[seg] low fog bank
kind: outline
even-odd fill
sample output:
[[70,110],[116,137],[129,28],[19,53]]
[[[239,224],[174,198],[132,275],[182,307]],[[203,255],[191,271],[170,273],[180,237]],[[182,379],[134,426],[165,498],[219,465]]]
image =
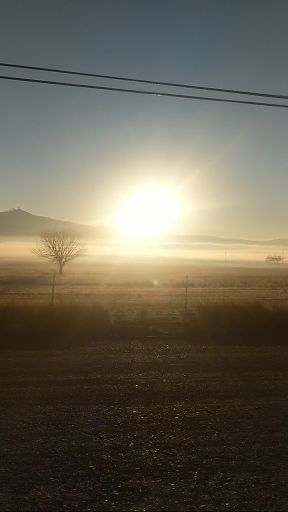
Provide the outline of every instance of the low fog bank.
[[[178,260],[190,260],[193,262],[218,264],[225,263],[226,265],[241,264],[247,265],[248,263],[262,265],[268,265],[265,261],[267,254],[278,254],[285,257],[285,249],[283,246],[267,244],[267,245],[242,244],[184,243],[171,243],[155,241],[149,242],[133,242],[117,239],[108,242],[104,240],[96,240],[86,239],[84,241],[87,250],[85,255],[80,258],[82,264],[115,259],[142,259],[147,260],[151,259]],[[47,265],[47,262],[33,255],[31,251],[35,245],[36,241],[35,237],[11,238],[0,237],[0,260],[19,260],[33,262],[38,265],[41,262]],[[287,264],[285,259],[281,266]]]

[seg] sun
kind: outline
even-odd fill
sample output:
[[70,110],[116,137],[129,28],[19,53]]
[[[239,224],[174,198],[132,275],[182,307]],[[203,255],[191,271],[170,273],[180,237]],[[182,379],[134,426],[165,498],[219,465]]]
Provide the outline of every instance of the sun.
[[141,192],[131,198],[116,218],[116,224],[124,235],[136,239],[148,239],[165,232],[173,225],[181,210],[180,206],[173,192],[165,189],[149,189]]

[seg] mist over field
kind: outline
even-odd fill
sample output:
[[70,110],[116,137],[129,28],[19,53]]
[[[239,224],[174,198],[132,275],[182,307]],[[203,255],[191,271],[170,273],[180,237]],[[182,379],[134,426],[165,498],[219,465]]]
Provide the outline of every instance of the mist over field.
[[[189,243],[181,242],[177,243],[169,242],[152,242],[143,244],[121,240],[103,240],[83,239],[87,249],[86,253],[81,259],[81,263],[90,263],[99,261],[106,257],[116,259],[130,258],[137,259],[148,259],[189,260],[194,263],[227,264],[248,264],[249,262],[259,265],[268,264],[264,261],[268,254],[275,253],[285,256],[285,247],[280,245],[274,245],[238,244],[206,243]],[[30,260],[38,264],[39,260],[31,252],[36,242],[37,237],[0,237],[0,261],[4,259],[23,260]],[[285,266],[285,260],[280,264]]]
[[86,253],[81,259],[83,263],[97,261],[107,257],[117,259],[117,258],[148,259],[189,260],[193,262],[216,264],[222,263],[229,264],[246,264],[250,262],[254,264],[263,264],[267,255],[273,253],[279,254],[285,258],[285,249],[288,249],[288,239],[262,240],[250,240],[238,238],[227,238],[207,235],[195,235],[191,234],[181,235],[168,234],[153,237],[149,240],[132,240],[123,236],[118,230],[106,227],[86,225],[34,215],[19,208],[4,212],[0,212],[0,258],[25,259],[37,261],[31,252],[42,230],[49,229],[67,231],[74,234],[82,239],[86,248]]

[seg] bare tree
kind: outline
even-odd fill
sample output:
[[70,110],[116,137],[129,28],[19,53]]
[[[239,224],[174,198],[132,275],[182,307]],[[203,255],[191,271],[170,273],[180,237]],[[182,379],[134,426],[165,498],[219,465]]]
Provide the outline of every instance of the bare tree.
[[59,274],[61,275],[65,264],[79,256],[83,255],[85,251],[85,247],[80,238],[79,237],[64,231],[60,231],[52,229],[48,230],[42,231],[39,238],[36,243],[36,247],[32,249],[32,253],[46,259],[51,263],[57,262],[59,266]]
[[275,264],[278,264],[285,259],[284,257],[276,254],[272,255],[273,254],[269,254],[266,258],[267,263],[268,262],[271,262]]

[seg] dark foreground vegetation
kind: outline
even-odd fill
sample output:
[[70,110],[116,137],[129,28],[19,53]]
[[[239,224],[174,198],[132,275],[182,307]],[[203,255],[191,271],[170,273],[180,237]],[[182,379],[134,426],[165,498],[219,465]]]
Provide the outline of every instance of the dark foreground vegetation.
[[[2,351],[0,361],[0,457],[0,509],[4,511],[50,511],[80,510],[115,511],[226,511],[288,511],[287,467],[288,419],[288,349],[284,347],[217,347],[197,346],[178,340],[166,340],[103,340],[91,347],[46,351]],[[211,316],[211,310],[205,309],[206,314]]]
[[19,301],[0,303],[0,349],[39,349],[79,347],[92,344],[104,339],[128,339],[154,337],[182,337],[188,342],[198,345],[208,344],[215,345],[288,345],[288,308],[274,305],[269,307],[259,302],[247,303],[225,302],[227,303],[208,302],[195,304],[192,310],[183,310],[181,315],[167,316],[155,315],[149,306],[144,304],[132,315],[128,315],[125,310],[113,314],[99,302],[67,302],[59,303],[53,308],[48,304]]

